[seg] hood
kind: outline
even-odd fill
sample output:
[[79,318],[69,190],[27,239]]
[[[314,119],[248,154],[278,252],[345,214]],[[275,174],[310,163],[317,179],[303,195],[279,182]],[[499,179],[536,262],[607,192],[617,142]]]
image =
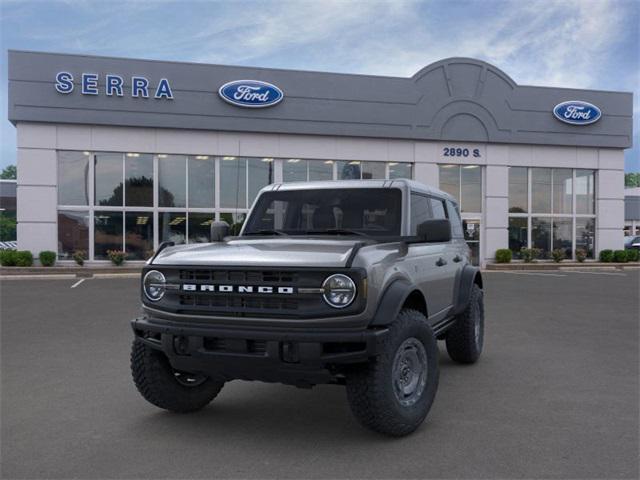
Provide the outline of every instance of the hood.
[[357,240],[333,239],[255,238],[253,239],[235,239],[217,243],[183,245],[165,248],[153,261],[152,265],[192,265],[223,266],[292,267],[296,266],[313,267],[344,267]]

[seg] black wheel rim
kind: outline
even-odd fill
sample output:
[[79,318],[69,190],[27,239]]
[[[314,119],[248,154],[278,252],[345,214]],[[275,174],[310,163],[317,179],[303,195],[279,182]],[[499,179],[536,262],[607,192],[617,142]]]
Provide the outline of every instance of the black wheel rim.
[[421,397],[423,393],[427,382],[428,370],[428,361],[425,347],[421,341],[411,336],[403,342],[398,349],[395,356],[392,369],[392,374],[393,390],[396,398],[402,406],[407,407],[416,403]]
[[207,379],[207,377],[201,374],[197,374],[185,372],[174,370],[174,377],[178,383],[184,386],[192,388],[203,384]]

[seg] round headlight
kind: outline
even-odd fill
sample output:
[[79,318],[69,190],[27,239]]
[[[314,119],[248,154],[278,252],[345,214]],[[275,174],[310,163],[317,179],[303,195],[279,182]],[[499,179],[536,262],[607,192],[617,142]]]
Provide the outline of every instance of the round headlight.
[[152,301],[157,301],[161,299],[164,295],[165,291],[165,285],[166,281],[164,275],[160,272],[155,270],[151,270],[144,276],[143,283],[143,290],[147,298]]
[[324,300],[331,306],[335,308],[344,308],[351,304],[356,295],[356,285],[350,277],[342,274],[335,274],[330,276],[323,282],[322,287],[324,291],[323,296]]

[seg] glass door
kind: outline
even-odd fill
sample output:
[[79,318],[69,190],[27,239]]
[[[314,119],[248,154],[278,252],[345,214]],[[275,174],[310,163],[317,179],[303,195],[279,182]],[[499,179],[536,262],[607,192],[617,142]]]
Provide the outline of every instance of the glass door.
[[480,219],[476,218],[464,218],[463,223],[464,237],[471,251],[471,261],[473,265],[479,265],[480,249]]

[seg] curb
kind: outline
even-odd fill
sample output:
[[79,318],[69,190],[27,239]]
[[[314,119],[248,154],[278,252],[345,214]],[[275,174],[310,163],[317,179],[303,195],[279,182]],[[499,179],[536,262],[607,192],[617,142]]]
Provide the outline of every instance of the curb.
[[140,274],[143,265],[139,266],[107,267],[11,267],[0,267],[0,278],[8,278],[18,276],[36,276],[43,277],[64,275],[80,278],[90,278],[96,276],[105,275]]
[[81,279],[85,280],[94,279],[105,279],[140,278],[140,273],[124,273],[98,273],[87,276],[68,274],[24,274],[0,275],[0,281],[32,280],[74,280]]

